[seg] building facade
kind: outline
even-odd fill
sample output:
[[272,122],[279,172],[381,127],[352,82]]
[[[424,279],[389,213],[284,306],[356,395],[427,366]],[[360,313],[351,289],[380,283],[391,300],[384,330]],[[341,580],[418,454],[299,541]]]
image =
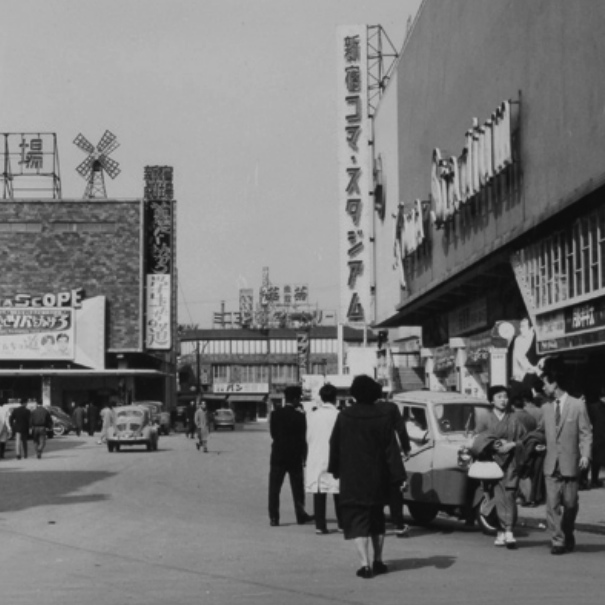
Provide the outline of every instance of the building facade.
[[266,419],[272,407],[284,404],[283,390],[287,385],[302,384],[304,375],[313,375],[338,387],[342,398],[346,397],[353,375],[364,372],[375,375],[376,337],[370,332],[347,327],[327,326],[315,326],[305,330],[284,328],[260,330],[240,329],[202,329],[188,332],[180,337],[179,385],[179,399],[186,402],[201,393],[212,411],[226,406],[234,410],[238,421]]
[[33,399],[71,411],[74,405],[91,403],[100,406],[110,400],[127,403],[139,399],[161,400],[169,408],[174,405],[176,396],[176,376],[174,339],[176,291],[172,278],[175,239],[174,202],[146,200],[96,199],[78,200],[20,199],[3,201],[0,205],[0,255],[3,267],[0,314],[0,397],[5,402],[10,399]]
[[373,121],[372,151],[381,166],[382,213],[374,212],[374,234],[376,327],[421,326],[427,387],[455,390],[484,397],[489,384],[504,383],[533,372],[540,357],[557,354],[568,364],[577,390],[593,391],[605,358],[605,175],[601,154],[605,137],[605,83],[600,76],[605,47],[600,25],[605,17],[605,6],[598,3],[569,3],[562,0],[496,0],[491,2],[432,0],[421,5]]

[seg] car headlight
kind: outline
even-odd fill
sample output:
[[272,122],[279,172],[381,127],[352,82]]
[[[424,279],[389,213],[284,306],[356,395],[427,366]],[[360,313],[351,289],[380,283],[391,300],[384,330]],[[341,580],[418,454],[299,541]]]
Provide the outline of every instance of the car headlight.
[[472,462],[473,458],[471,453],[468,447],[462,447],[458,450],[457,461],[458,467],[465,469],[469,467]]

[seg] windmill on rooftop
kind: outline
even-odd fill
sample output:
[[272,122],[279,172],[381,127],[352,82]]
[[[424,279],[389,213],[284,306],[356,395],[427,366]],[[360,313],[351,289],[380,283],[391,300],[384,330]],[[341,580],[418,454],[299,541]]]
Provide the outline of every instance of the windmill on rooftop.
[[76,169],[81,176],[87,180],[87,184],[84,197],[88,199],[95,198],[107,198],[104,177],[104,171],[114,180],[121,171],[118,162],[108,156],[119,146],[116,136],[107,129],[95,148],[81,133],[74,140],[74,144],[84,151],[88,156]]

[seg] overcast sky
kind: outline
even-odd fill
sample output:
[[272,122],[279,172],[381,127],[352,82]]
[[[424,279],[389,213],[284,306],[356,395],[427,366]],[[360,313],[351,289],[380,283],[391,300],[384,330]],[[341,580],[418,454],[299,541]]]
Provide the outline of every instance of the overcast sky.
[[116,134],[121,145],[112,155],[123,171],[114,182],[106,178],[108,197],[129,198],[143,196],[143,166],[163,164],[174,166],[178,219],[179,322],[211,326],[212,314],[224,299],[228,311],[237,311],[239,287],[255,288],[255,304],[264,266],[268,266],[273,284],[308,283],[310,300],[325,309],[337,310],[339,294],[336,117],[336,28],[343,24],[382,25],[398,51],[403,43],[408,15],[417,13],[419,0],[2,0],[2,25],[0,71],[0,132],[44,131],[58,133],[63,198],[82,197],[86,183],[74,170],[86,156],[71,142],[80,132],[95,144],[107,128]]

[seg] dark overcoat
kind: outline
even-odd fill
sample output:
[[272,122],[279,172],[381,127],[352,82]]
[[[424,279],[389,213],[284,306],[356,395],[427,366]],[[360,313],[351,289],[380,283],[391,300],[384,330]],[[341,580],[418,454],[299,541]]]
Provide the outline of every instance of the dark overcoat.
[[355,403],[339,413],[330,440],[330,458],[328,471],[340,480],[340,505],[364,506],[382,505],[388,502],[391,485],[400,486],[406,478],[400,450],[395,435],[395,428],[392,414],[388,407]]
[[307,430],[305,413],[288,404],[284,406],[273,410],[270,416],[270,431],[273,442],[272,446],[270,464],[288,467],[302,467],[306,460],[307,454],[306,429]]

